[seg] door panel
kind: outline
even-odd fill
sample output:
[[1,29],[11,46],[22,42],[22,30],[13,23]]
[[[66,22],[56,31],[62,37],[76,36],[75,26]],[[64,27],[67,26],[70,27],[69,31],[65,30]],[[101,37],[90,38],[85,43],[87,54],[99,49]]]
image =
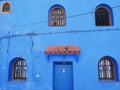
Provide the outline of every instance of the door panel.
[[53,90],[73,90],[73,67],[72,62],[68,62],[62,63],[64,62],[55,62],[53,68]]

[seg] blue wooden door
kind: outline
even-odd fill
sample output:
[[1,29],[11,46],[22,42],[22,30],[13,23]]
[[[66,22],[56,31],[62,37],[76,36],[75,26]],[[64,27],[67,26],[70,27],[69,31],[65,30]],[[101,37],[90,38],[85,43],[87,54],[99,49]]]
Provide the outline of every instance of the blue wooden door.
[[64,62],[66,63],[60,62],[54,62],[53,71],[53,90],[73,90],[73,66],[72,62]]

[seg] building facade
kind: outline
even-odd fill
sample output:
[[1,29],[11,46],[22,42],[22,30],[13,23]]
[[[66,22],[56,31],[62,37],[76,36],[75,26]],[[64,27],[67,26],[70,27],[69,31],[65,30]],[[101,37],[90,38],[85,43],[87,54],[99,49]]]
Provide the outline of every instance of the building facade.
[[70,1],[60,0],[56,1],[28,0],[0,0],[0,53],[0,78],[1,76],[0,85],[0,90],[96,90],[120,90],[120,83],[119,79],[120,75],[120,57],[119,53],[120,49],[119,46],[120,42],[119,38],[120,28],[119,24],[120,22],[119,18],[120,12],[119,13],[120,7],[118,0],[113,1],[97,0],[79,0]]

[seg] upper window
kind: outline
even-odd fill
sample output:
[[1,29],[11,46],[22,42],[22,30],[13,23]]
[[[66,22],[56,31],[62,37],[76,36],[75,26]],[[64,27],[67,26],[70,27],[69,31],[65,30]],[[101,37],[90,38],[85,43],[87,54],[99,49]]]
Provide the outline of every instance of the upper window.
[[64,26],[66,23],[65,16],[66,18],[65,12],[63,8],[59,6],[54,6],[56,7],[51,8],[49,18],[49,25],[52,26]]
[[98,65],[99,75],[99,79],[108,80],[115,80],[115,71],[114,64],[113,60],[109,57],[104,57],[99,61]]
[[10,12],[11,10],[11,6],[9,2],[5,2],[4,4],[3,2],[2,8],[2,12]]
[[95,16],[96,26],[111,26],[112,25],[111,14],[109,9],[103,6],[101,6],[97,8],[95,12]]
[[12,70],[14,70],[12,72],[13,76],[12,74],[13,80],[16,79],[14,80],[21,79],[26,79],[26,64],[25,60],[24,60],[21,58],[17,58],[13,64],[13,66]]

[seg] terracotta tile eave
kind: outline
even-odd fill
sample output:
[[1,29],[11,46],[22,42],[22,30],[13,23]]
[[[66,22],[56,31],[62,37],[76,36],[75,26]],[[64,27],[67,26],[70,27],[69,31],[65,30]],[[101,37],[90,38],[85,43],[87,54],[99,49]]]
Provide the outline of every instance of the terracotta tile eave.
[[80,50],[78,46],[48,46],[46,50],[45,51],[46,54],[80,54]]

